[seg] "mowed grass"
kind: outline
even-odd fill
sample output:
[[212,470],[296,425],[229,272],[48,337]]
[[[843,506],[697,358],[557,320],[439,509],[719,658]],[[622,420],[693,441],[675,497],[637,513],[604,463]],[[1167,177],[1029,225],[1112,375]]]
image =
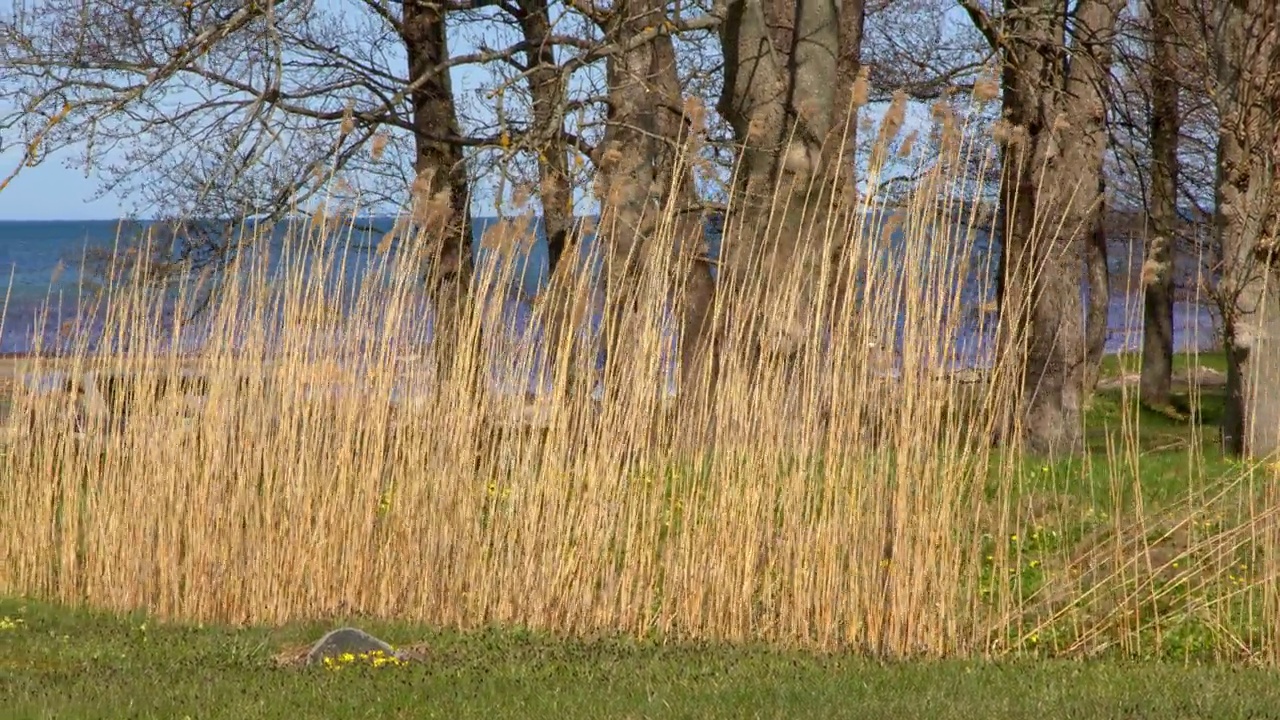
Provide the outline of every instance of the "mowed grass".
[[[1211,370],[1225,375],[1227,368],[1226,354],[1220,351],[1210,352],[1180,352],[1175,354],[1173,361],[1173,368],[1175,376],[1197,367]],[[1141,355],[1135,351],[1105,355],[1102,361],[1100,376],[1104,378],[1139,372],[1141,367]]]
[[818,655],[757,648],[670,646],[614,640],[572,641],[507,630],[458,634],[372,622],[360,624],[394,643],[426,645],[428,661],[403,667],[326,669],[277,667],[275,654],[315,638],[329,625],[239,629],[163,625],[138,614],[121,618],[8,598],[0,602],[0,696],[6,717],[133,718],[350,718],[373,717],[454,718],[745,718],[749,717],[886,718],[1256,718],[1280,714],[1280,677],[1274,671],[1240,666],[1050,661],[877,663],[844,655]]

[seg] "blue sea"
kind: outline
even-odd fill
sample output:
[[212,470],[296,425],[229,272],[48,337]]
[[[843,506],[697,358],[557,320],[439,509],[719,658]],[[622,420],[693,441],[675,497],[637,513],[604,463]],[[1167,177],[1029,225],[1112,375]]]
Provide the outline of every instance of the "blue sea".
[[[0,221],[0,302],[6,302],[0,334],[0,354],[30,353],[37,333],[36,321],[42,307],[48,307],[50,320],[43,329],[47,338],[76,313],[81,260],[88,248],[111,249],[118,238],[135,232],[142,226],[135,222],[106,220],[98,221]],[[519,270],[516,281],[522,291],[509,307],[512,329],[520,332],[529,321],[528,299],[534,296],[546,277],[546,246],[540,236],[517,261]],[[1216,319],[1208,307],[1180,301],[1175,308],[1175,344],[1179,350],[1216,348]],[[1137,349],[1141,340],[1141,297],[1112,294],[1107,346],[1109,353]],[[369,266],[373,248],[390,222],[378,219],[365,234],[353,236],[346,273],[357,275]],[[1135,260],[1127,248],[1113,248],[1113,277],[1123,278]],[[971,361],[978,362],[974,353],[988,344],[982,338],[968,337],[959,339]],[[970,278],[965,302],[975,308],[990,298],[980,297],[979,285]],[[481,218],[476,223],[475,247],[483,255],[479,241],[485,230],[495,222],[496,218]],[[717,251],[714,239],[711,252]]]

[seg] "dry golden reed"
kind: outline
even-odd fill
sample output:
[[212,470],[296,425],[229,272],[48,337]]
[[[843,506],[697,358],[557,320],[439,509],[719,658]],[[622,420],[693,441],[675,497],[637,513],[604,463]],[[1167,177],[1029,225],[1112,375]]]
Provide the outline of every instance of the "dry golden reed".
[[375,162],[380,162],[385,153],[389,140],[388,134],[384,131],[379,131],[373,135],[370,141],[370,151],[371,159]]
[[354,100],[349,100],[345,105],[340,125],[340,132],[341,136],[346,136],[352,133],[355,128],[355,123],[354,112],[355,104]]
[[900,159],[905,159],[911,156],[913,150],[918,136],[918,131],[913,129],[909,132],[900,145],[897,154]]
[[869,68],[865,65],[860,67],[852,87],[851,96],[852,105],[856,108],[864,107],[868,102],[870,95]]
[[[100,309],[110,336],[128,344],[100,354],[80,343],[70,358],[25,360],[23,371],[65,370],[80,379],[62,393],[19,392],[0,461],[0,592],[208,622],[267,623],[358,614],[463,629],[499,624],[577,635],[609,634],[862,651],[888,657],[990,655],[1044,649],[1081,656],[1109,646],[1148,652],[1167,636],[1134,618],[1156,592],[1153,528],[1197,516],[1231,488],[1204,484],[1167,518],[1132,509],[1089,525],[1098,540],[1037,557],[1040,585],[1027,590],[1023,537],[1078,529],[1085,510],[1045,485],[1015,444],[997,451],[989,440],[1008,407],[1012,374],[999,364],[977,384],[949,371],[949,351],[971,331],[955,267],[973,255],[977,234],[942,203],[960,179],[932,173],[891,209],[871,189],[838,227],[813,230],[814,266],[838,291],[805,295],[799,273],[778,273],[779,281],[723,284],[715,303],[714,332],[722,350],[716,393],[667,395],[665,308],[680,277],[659,253],[634,284],[637,293],[609,323],[613,339],[600,393],[590,327],[576,315],[546,341],[557,350],[550,392],[531,401],[523,390],[539,351],[526,337],[497,331],[514,263],[480,265],[477,303],[423,297],[421,257],[389,246],[371,261],[370,277],[358,282],[308,269],[343,265],[346,251],[317,227],[294,226],[279,251],[237,255],[205,313],[167,326],[156,290],[113,270]],[[1221,552],[1253,537],[1268,552],[1274,516],[1260,512],[1191,536],[1185,552]],[[1102,471],[1116,496],[1134,485],[1142,463],[1130,417]],[[1268,560],[1231,592],[1261,591],[1247,618],[1260,627],[1276,628],[1274,583],[1280,560]],[[784,326],[800,339],[796,356],[771,355],[753,332]],[[106,379],[113,376],[141,388],[123,425]],[[1225,602],[1197,607],[1213,627],[1230,627],[1240,609]],[[423,302],[457,309],[434,338],[426,335]],[[167,340],[195,329],[208,335],[199,353],[172,353]],[[415,199],[446,207],[427,176],[414,185]],[[438,224],[420,227],[419,244],[444,245]],[[1243,642],[1260,653],[1276,646],[1266,633]],[[753,229],[729,226],[725,244],[743,241]],[[1228,575],[1206,570],[1194,582],[1208,588]],[[199,295],[185,283],[177,289],[179,306]],[[601,297],[581,286],[577,296],[589,305]],[[512,226],[490,242],[508,247]],[[1000,321],[1018,321],[1012,306]]]
[[999,97],[1001,90],[999,79],[994,71],[985,71],[978,79],[975,83],[973,91],[974,98],[980,103],[985,103],[993,101]]
[[689,123],[691,133],[696,135],[705,132],[706,128],[706,109],[701,100],[695,96],[691,96],[683,102],[683,113]]
[[873,148],[870,163],[873,175],[878,173],[883,166],[890,150],[890,145],[895,141],[902,129],[906,119],[907,103],[907,95],[901,91],[896,91],[893,95],[889,105],[880,122],[879,130]]

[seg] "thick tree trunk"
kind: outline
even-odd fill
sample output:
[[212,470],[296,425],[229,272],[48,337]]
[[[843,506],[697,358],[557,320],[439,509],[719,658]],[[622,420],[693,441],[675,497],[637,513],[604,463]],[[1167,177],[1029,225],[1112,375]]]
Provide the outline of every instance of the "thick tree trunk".
[[[864,16],[863,0],[728,0],[721,32],[725,79],[718,109],[731,126],[740,152],[736,186],[721,251],[721,296],[732,294],[752,316],[745,318],[747,353],[781,360],[785,373],[796,369],[806,350],[816,354],[817,320],[833,333],[853,319],[835,316],[851,289],[849,272],[832,273],[834,293],[821,285],[824,271],[840,265],[839,246],[830,240],[845,226],[841,214],[852,209],[837,201],[855,187],[856,110],[853,90],[859,74]],[[883,561],[878,579],[883,613],[878,650],[885,651],[899,643],[907,613],[893,611],[897,585],[888,569],[893,563],[898,526],[894,493],[883,493],[875,510],[883,536]],[[785,396],[776,399],[785,404],[793,399]],[[752,286],[759,292],[737,292]],[[786,380],[781,386],[799,386]]]
[[[1082,408],[1091,380],[1088,370],[1090,344],[1097,353],[1099,336],[1088,338],[1081,293],[1087,256],[1095,285],[1104,286],[1105,254],[1094,221],[1101,208],[1100,182],[1105,145],[1105,103],[1100,91],[1109,68],[1117,18],[1124,5],[1122,0],[1081,0],[1068,14],[1058,0],[1006,0],[1004,16],[998,24],[973,0],[961,0],[961,4],[1002,58],[1006,141],[1002,152],[1004,179],[1001,191],[1002,258],[997,293],[1001,316],[1000,355],[1019,369],[1018,418],[1027,448],[1038,453],[1077,452],[1083,448]],[[1105,313],[1106,290],[1093,288],[1092,314]],[[1106,333],[1102,322],[1093,322],[1096,332]]]
[[1176,199],[1179,163],[1177,153],[1180,128],[1179,90],[1173,17],[1177,9],[1175,0],[1147,0],[1152,27],[1150,78],[1152,97],[1149,137],[1152,153],[1150,211],[1151,223],[1144,251],[1143,274],[1144,313],[1140,394],[1141,401],[1152,407],[1166,407],[1170,404],[1173,353],[1174,261],[1173,249],[1178,223]]
[[769,297],[759,298],[766,306],[775,305],[774,311],[757,317],[756,338],[784,357],[795,357],[810,339],[809,320],[818,316],[819,276],[833,249],[826,247],[825,223],[835,220],[825,211],[836,188],[844,154],[838,145],[849,97],[836,97],[841,60],[848,66],[852,48],[842,53],[840,6],[820,0],[730,0],[720,35],[725,56],[725,83],[718,109],[731,125],[742,151],[733,213],[726,226],[730,240],[722,248],[722,282],[739,283],[764,275],[759,284],[768,293],[786,294],[795,289],[793,299],[774,304]]
[[410,82],[418,85],[411,95],[416,140],[414,201],[420,207],[435,205],[447,214],[447,225],[442,232],[429,231],[430,239],[440,241],[441,247],[434,249],[439,262],[432,270],[432,284],[440,287],[453,286],[464,292],[469,288],[473,272],[472,242],[469,201],[469,186],[460,145],[436,139],[442,133],[458,134],[458,123],[449,74],[438,69],[448,56],[444,13],[440,4],[405,3],[402,32],[407,53]]
[[1168,408],[1171,402],[1172,370],[1174,346],[1173,329],[1173,310],[1174,304],[1171,242],[1166,235],[1154,233],[1146,239],[1144,255],[1143,320],[1142,354],[1139,395],[1145,405],[1155,408]]
[[[823,156],[824,162],[832,164],[823,171],[841,202],[837,209],[850,215],[855,209],[854,199],[857,186],[857,154],[859,109],[867,100],[857,88],[858,80],[864,71],[861,54],[865,25],[865,0],[842,0],[839,10],[837,73],[834,113],[835,120],[830,130]],[[832,296],[825,325],[833,330],[856,318],[843,316],[850,306],[849,299],[856,294],[853,277],[855,260],[841,247],[836,247],[834,254],[835,269]]]
[[854,90],[859,74],[862,70],[861,51],[865,25],[865,0],[842,0],[839,11],[837,75],[834,112],[836,119],[831,130],[831,137],[827,140],[828,147],[840,147],[840,152],[826,152],[827,157],[836,158],[839,165],[833,173],[839,182],[856,183],[857,112],[858,108],[854,100]]
[[629,0],[616,6],[606,33],[630,48],[610,56],[607,63],[609,107],[605,134],[594,159],[600,174],[596,189],[602,207],[596,238],[603,250],[605,290],[604,325],[608,364],[624,356],[616,351],[623,339],[619,332],[624,317],[635,305],[638,280],[645,269],[674,273],[679,290],[670,300],[679,331],[681,376],[690,372],[704,319],[709,313],[714,292],[708,263],[696,259],[705,256],[705,230],[701,213],[684,212],[697,201],[688,149],[693,141],[684,107],[673,41],[664,33],[637,45],[630,40],[669,22],[663,0]]
[[1244,388],[1240,399],[1247,404],[1249,421],[1246,448],[1256,457],[1274,459],[1280,450],[1280,273],[1272,269],[1268,271],[1266,287],[1262,294],[1262,306],[1256,316],[1257,337],[1252,351],[1257,354],[1251,376],[1241,377],[1238,386]]
[[1228,365],[1226,399],[1222,424],[1222,441],[1224,452],[1231,455],[1273,459],[1280,449],[1280,329],[1280,273],[1271,270],[1257,278],[1256,286],[1247,292],[1251,301],[1257,303],[1252,312],[1242,313],[1240,318],[1226,323]]
[[[1075,9],[1070,64],[1065,64],[1065,23],[1060,4],[1051,0],[1023,3],[1006,2],[1006,30],[997,34],[985,23],[989,38],[1003,52],[1005,120],[1013,127],[1003,152],[1005,179],[1000,198],[1005,209],[1004,284],[1002,291],[1003,354],[1021,368],[1019,411],[1024,441],[1029,451],[1050,454],[1079,452],[1083,447],[1082,413],[1086,389],[1086,342],[1081,292],[1086,242],[1101,200],[1099,188],[1106,139],[1103,129],[1105,106],[1099,90],[1109,64],[1115,25],[1124,0],[1082,0]],[[983,21],[980,11],[971,8],[970,13]]]
[[1280,349],[1270,331],[1276,330],[1276,246],[1280,220],[1280,173],[1275,169],[1280,157],[1280,79],[1274,69],[1280,65],[1280,10],[1268,0],[1242,0],[1238,3],[1224,3],[1216,30],[1217,100],[1220,126],[1218,151],[1215,222],[1224,261],[1217,294],[1223,311],[1228,368],[1227,404],[1223,421],[1223,448],[1229,454],[1265,456],[1275,452],[1280,444],[1280,387],[1275,381],[1280,374]]
[[[1044,223],[1033,199],[1042,186],[1033,182],[1031,191],[1004,199],[1015,211],[1007,249],[1015,259],[1006,288],[1022,305],[1020,317],[1011,318],[1021,329],[1012,336],[1025,343],[1021,382],[1020,417],[1025,444],[1032,452],[1048,454],[1079,452],[1083,447],[1082,422],[1085,383],[1084,310],[1080,293],[1083,286],[1082,233],[1065,223],[1063,232],[1046,232],[1047,237],[1038,237],[1021,227],[1032,228],[1033,222]],[[1069,183],[1066,177],[1044,174],[1053,181]],[[1035,172],[1029,166],[1023,172]]]

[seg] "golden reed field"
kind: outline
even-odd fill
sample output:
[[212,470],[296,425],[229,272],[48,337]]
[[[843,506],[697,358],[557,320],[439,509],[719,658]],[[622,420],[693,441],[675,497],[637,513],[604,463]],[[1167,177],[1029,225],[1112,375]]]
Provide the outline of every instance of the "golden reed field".
[[[692,641],[756,642],[821,650],[853,649],[888,656],[970,656],[1029,651],[1082,656],[1113,650],[1144,653],[1191,627],[1220,656],[1271,657],[1280,625],[1275,482],[1268,470],[1239,464],[1216,474],[1188,432],[1186,450],[1159,470],[1181,478],[1181,489],[1156,508],[1141,501],[1149,464],[1136,405],[1124,401],[1081,461],[1042,460],[991,438],[1012,412],[1014,368],[1001,357],[983,373],[948,373],[946,352],[997,317],[971,304],[955,279],[987,272],[972,265],[983,217],[936,199],[955,195],[957,161],[928,170],[905,201],[836,200],[812,247],[843,247],[842,262],[823,261],[821,277],[849,293],[819,292],[808,314],[794,311],[802,280],[722,287],[714,308],[721,363],[713,392],[665,393],[663,303],[676,291],[669,257],[642,264],[605,368],[592,371],[579,323],[558,323],[549,393],[497,392],[490,368],[527,376],[536,363],[532,344],[496,330],[512,270],[502,256],[528,237],[521,217],[489,230],[474,299],[435,297],[436,307],[457,309],[429,338],[417,322],[424,306],[420,249],[436,242],[429,230],[405,230],[359,284],[326,283],[314,269],[346,262],[346,220],[322,217],[294,226],[276,257],[246,252],[218,276],[188,276],[163,291],[178,307],[170,323],[142,252],[121,257],[95,303],[113,348],[14,361],[25,375],[62,370],[73,380],[46,392],[15,384],[0,472],[0,592],[121,610],[144,608],[171,620],[257,624],[358,614],[465,629],[497,623],[577,636],[622,635]],[[193,328],[208,335],[199,352],[179,353],[169,340]],[[774,351],[774,331],[797,342],[795,355]],[[670,208],[659,224],[661,240],[678,227]],[[183,312],[220,282],[203,312]],[[534,299],[535,319],[559,306]],[[901,323],[901,348],[885,351]],[[891,229],[902,239],[890,263]]]

